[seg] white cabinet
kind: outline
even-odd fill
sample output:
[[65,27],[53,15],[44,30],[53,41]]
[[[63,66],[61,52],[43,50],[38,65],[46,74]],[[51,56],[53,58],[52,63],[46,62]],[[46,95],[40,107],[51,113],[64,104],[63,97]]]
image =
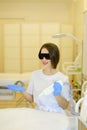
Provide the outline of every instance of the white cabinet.
[[40,62],[38,59],[38,54],[39,50],[42,45],[43,44],[47,42],[51,42],[55,43],[59,46],[60,50],[60,64],[58,65],[58,69],[62,70],[62,66],[63,62],[68,61],[73,61],[73,41],[70,39],[63,39],[61,40],[57,38],[58,39],[51,37],[57,33],[73,33],[73,26],[71,25],[63,24],[52,22],[41,23],[37,23],[21,22],[23,23],[17,22],[6,22],[4,23],[3,24],[3,28],[1,24],[0,25],[0,57],[1,61],[0,68],[0,72],[11,73],[22,73],[32,71],[40,68],[41,67]]

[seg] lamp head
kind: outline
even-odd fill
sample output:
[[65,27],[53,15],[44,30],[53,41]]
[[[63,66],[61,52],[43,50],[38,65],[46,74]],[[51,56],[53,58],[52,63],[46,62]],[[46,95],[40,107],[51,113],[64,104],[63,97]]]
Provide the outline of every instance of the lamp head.
[[61,38],[66,37],[66,34],[57,34],[53,35],[53,38]]

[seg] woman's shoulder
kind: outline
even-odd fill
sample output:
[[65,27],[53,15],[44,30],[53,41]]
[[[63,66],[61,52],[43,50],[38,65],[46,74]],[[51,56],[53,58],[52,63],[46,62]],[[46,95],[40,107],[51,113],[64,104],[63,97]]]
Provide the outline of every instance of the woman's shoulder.
[[67,80],[69,79],[68,76],[61,72],[57,72],[57,76],[61,79],[60,80],[66,81],[65,80],[69,81]]
[[68,76],[64,74],[64,73],[59,71],[58,73],[57,71],[57,74],[65,77],[69,77]]
[[38,70],[36,70],[32,72],[32,75],[37,75],[42,73],[42,70],[40,69]]

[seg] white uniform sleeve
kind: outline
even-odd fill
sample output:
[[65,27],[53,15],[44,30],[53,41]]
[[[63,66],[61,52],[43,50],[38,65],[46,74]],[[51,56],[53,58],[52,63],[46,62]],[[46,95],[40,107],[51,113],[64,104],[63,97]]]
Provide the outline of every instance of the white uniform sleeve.
[[32,95],[33,95],[33,86],[34,88],[33,81],[34,83],[33,73],[31,78],[27,89],[26,92]]

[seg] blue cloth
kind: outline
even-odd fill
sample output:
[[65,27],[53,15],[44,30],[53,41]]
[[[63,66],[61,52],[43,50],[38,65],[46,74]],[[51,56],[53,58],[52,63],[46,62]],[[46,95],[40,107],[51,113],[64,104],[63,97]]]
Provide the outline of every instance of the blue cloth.
[[62,87],[60,83],[56,82],[55,81],[53,86],[54,90],[54,94],[53,92],[54,96],[58,96],[61,92],[62,91]]
[[24,88],[19,85],[16,85],[10,84],[6,86],[7,88],[15,92],[19,91],[20,92],[25,92],[25,88]]

